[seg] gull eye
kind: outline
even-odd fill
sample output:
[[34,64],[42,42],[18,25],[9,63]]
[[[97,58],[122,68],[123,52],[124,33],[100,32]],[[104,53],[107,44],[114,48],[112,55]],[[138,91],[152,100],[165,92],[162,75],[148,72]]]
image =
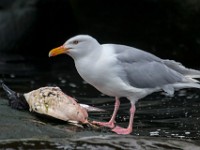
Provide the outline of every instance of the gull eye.
[[75,44],[75,45],[79,43],[76,39],[74,42],[73,40],[73,44]]

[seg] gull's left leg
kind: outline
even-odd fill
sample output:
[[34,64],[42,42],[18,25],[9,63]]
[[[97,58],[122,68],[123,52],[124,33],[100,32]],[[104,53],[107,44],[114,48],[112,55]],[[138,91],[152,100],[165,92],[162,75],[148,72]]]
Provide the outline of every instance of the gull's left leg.
[[130,134],[132,131],[133,125],[134,115],[136,110],[135,105],[136,104],[131,103],[130,114],[129,124],[127,128],[124,128],[117,126],[113,129],[112,130],[112,131],[117,133],[118,134]]
[[115,104],[113,113],[111,118],[109,122],[101,122],[93,121],[92,123],[102,126],[109,127],[110,128],[114,128],[115,124],[114,126],[115,120],[117,113],[118,110],[120,105],[120,101],[118,97],[115,97]]

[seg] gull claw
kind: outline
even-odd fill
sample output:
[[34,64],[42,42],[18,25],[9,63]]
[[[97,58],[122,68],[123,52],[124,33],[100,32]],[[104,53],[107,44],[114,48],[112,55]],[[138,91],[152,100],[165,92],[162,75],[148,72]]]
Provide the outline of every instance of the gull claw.
[[97,125],[106,127],[111,128],[111,129],[115,127],[115,126],[114,122],[103,122],[93,121],[92,123]]

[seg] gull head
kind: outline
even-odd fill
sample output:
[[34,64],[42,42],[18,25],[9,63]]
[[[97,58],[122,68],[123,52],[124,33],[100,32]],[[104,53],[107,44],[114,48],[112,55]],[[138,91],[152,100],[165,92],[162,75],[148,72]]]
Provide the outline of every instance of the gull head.
[[98,48],[100,45],[97,41],[97,40],[92,37],[88,35],[77,35],[67,40],[62,46],[52,49],[49,53],[49,57],[55,56],[61,54],[67,54],[71,56],[73,58],[82,57],[89,54],[92,51]]

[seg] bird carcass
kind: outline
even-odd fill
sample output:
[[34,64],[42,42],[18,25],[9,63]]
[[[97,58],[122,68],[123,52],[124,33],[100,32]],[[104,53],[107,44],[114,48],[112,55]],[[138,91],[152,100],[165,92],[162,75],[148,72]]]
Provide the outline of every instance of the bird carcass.
[[58,119],[65,121],[76,123],[86,124],[90,124],[91,125],[88,120],[88,115],[87,110],[99,111],[103,110],[90,106],[84,104],[84,105],[77,103],[75,99],[69,96],[62,92],[62,90],[58,87],[48,87],[50,86],[40,88],[24,94],[17,93],[8,88],[3,82],[2,86],[8,97],[10,106],[13,108],[18,109],[29,109],[29,111],[34,112],[52,117]]

